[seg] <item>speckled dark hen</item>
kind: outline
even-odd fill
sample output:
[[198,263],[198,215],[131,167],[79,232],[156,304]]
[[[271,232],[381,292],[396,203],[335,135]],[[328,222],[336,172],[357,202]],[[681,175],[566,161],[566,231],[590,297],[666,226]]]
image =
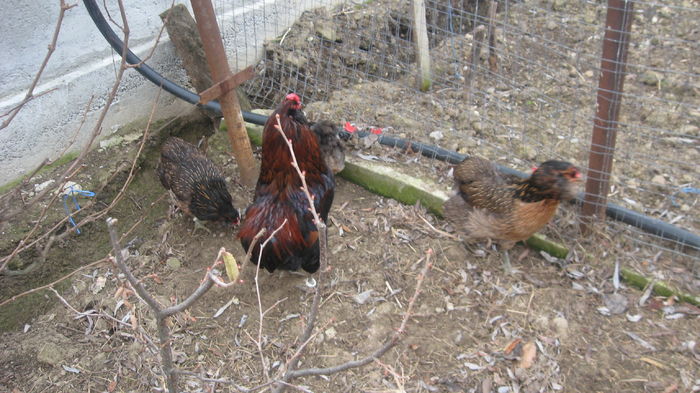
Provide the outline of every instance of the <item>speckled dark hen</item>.
[[345,165],[345,158],[344,147],[339,137],[339,130],[331,121],[323,120],[311,125],[311,130],[318,136],[321,154],[327,165],[333,172],[335,174],[343,170]]
[[232,224],[238,223],[239,214],[233,205],[231,196],[228,190],[223,176],[218,167],[193,145],[177,137],[171,137],[162,145],[160,161],[157,169],[157,173],[162,185],[173,193],[179,206],[183,212],[200,220],[217,221]]

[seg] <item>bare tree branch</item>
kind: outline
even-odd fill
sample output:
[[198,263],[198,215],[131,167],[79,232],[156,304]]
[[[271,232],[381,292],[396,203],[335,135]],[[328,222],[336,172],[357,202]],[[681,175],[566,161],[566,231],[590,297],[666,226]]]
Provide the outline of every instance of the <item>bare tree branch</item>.
[[[263,322],[264,316],[267,311],[264,312],[262,306],[262,302],[259,284],[259,275],[261,260],[262,260],[263,250],[279,231],[287,224],[288,220],[285,218],[282,224],[272,232],[268,238],[261,244],[256,265],[256,270],[254,279],[258,304],[259,315],[258,330],[258,338],[256,343],[260,357],[263,372],[266,377],[268,382],[271,382],[271,380],[268,369],[266,358],[262,349],[262,338]],[[254,243],[249,249],[249,254],[255,246]]]
[[[155,315],[159,334],[160,350],[163,373],[166,378],[166,385],[169,392],[177,392],[177,374],[184,373],[175,369],[172,356],[172,349],[169,329],[166,324],[167,318],[190,307],[216,283],[221,281],[217,276],[214,267],[221,263],[221,259],[226,252],[225,248],[221,248],[212,266],[208,269],[204,280],[194,292],[186,299],[178,304],[168,307],[163,306],[146,290],[141,281],[136,278],[126,264],[126,259],[121,248],[115,226],[117,220],[109,217],[106,221],[114,256],[112,260],[124,275],[129,283],[136,293],[153,311]],[[239,389],[235,386],[239,391],[246,392],[245,388]]]
[[[302,182],[302,189],[309,203],[309,209],[314,219],[319,235],[319,264],[318,277],[312,303],[304,330],[299,340],[302,344],[301,349],[305,348],[305,345],[311,337],[320,306],[321,292],[323,285],[325,272],[327,265],[327,227],[316,211],[314,200],[309,190],[306,180],[305,173],[301,171],[294,150],[291,140],[287,138],[282,127],[279,114],[277,114],[276,119],[277,123],[275,127],[281,135],[288,147],[292,160],[291,165],[296,171]],[[301,357],[301,352],[299,352],[289,360],[286,366],[286,370],[273,392],[282,392],[287,388],[286,384],[289,380],[287,374],[292,371],[295,370]]]
[[[137,294],[154,312],[156,319],[159,335],[161,358],[163,373],[166,378],[166,385],[169,392],[177,392],[177,375],[174,371],[174,365],[172,355],[172,349],[169,329],[166,323],[168,317],[189,307],[213,286],[215,282],[212,278],[214,273],[212,269],[208,269],[205,279],[195,291],[184,301],[176,305],[165,308],[158,303],[153,296],[150,295],[143,285],[133,274],[126,264],[126,260],[119,242],[115,227],[117,220],[113,218],[108,218],[106,222],[114,252],[113,260],[117,266],[124,274],[127,280]],[[222,248],[217,256],[214,266],[218,263],[226,249]]]
[[27,295],[52,287],[58,283],[67,279],[82,271],[87,269],[92,268],[100,264],[110,261],[109,257],[106,257],[90,263],[86,265],[84,265],[68,274],[48,284],[37,287],[21,293],[16,295],[1,302],[0,303],[0,307],[1,307],[18,299]]
[[[124,23],[123,31],[124,33],[124,49],[122,52],[122,58],[117,76],[103,108],[89,138],[80,154],[77,158],[64,172],[60,178],[63,180],[57,190],[62,190],[65,185],[73,176],[89,151],[94,141],[101,132],[104,120],[118,91],[124,73],[126,69],[126,54],[128,49],[129,33],[129,29],[123,5],[123,0],[118,0],[120,10]],[[0,272],[5,270],[10,261],[20,252],[26,242],[36,231],[43,217],[25,237],[8,257],[3,258],[0,268]],[[48,188],[35,197],[33,201],[37,201],[50,191]],[[57,195],[52,199],[52,203],[56,200]],[[66,4],[61,0],[62,7]],[[78,227],[73,227],[72,230]]]
[[[123,197],[127,188],[131,183],[133,179],[138,160],[146,144],[157,106],[158,101],[162,90],[158,90],[158,93],[154,102],[152,108],[139,148],[131,163],[130,170],[128,175],[120,190],[107,207],[96,213],[89,215],[75,225],[56,237],[56,241],[64,238],[88,223],[96,221],[108,213]],[[38,229],[49,209],[61,194],[57,192],[41,212],[40,217],[37,221],[32,229],[18,245],[10,255],[1,259],[0,274],[2,273],[12,259],[20,252],[36,244],[69,220],[69,217],[65,217],[42,235],[30,243],[25,243]],[[82,167],[78,167],[74,173],[70,174],[60,186],[59,190],[63,190],[68,180],[72,178]],[[123,165],[102,185],[108,184],[115,175],[121,172]],[[93,205],[89,203],[80,210],[85,210]],[[33,201],[37,201],[40,196],[36,196]],[[49,191],[48,187],[45,191]]]
[[193,377],[198,379],[203,382],[207,382],[211,383],[220,384],[231,385],[235,389],[240,392],[245,393],[252,393],[256,391],[265,389],[273,383],[271,382],[266,383],[250,388],[246,388],[237,384],[236,382],[230,380],[217,378],[211,378],[203,377],[196,373],[189,371],[177,369],[172,372],[182,375]]
[[307,376],[320,375],[327,375],[366,365],[381,357],[398,343],[405,332],[408,321],[411,316],[414,305],[421,291],[421,287],[432,264],[430,260],[433,253],[432,249],[427,250],[424,264],[417,278],[415,291],[410,299],[399,328],[393,334],[386,343],[377,349],[371,354],[361,359],[344,363],[336,366],[324,368],[309,368],[305,369],[288,371],[285,376],[287,381],[295,378]]
[[56,48],[56,45],[66,11],[76,6],[78,4],[67,5],[64,0],[60,0],[60,10],[57,22],[54,31],[51,43],[48,46],[48,51],[39,69],[22,102],[19,104],[8,113],[9,117],[0,125],[0,131],[9,125],[25,104],[32,100],[32,99],[48,92],[43,92],[37,95],[34,95],[34,91],[50,59]]

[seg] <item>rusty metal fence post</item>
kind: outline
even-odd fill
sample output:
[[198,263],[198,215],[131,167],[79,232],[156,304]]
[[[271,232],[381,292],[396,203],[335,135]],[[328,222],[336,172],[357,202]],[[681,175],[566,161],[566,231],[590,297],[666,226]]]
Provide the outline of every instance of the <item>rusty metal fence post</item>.
[[585,195],[581,213],[583,217],[582,227],[585,231],[593,220],[604,220],[608,194],[610,187],[609,183],[615,148],[619,114],[621,103],[633,13],[633,0],[608,0],[605,30],[602,53],[601,68],[597,98],[597,106],[591,142],[588,166],[589,170],[585,187]]

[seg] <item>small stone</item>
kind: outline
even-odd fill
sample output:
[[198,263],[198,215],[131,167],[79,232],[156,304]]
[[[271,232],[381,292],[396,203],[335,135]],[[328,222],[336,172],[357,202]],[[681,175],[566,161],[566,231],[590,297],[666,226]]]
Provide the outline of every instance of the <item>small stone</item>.
[[614,294],[605,295],[603,299],[605,306],[611,314],[615,315],[616,314],[620,314],[626,311],[628,306],[628,301],[626,297],[618,293],[612,293]]
[[90,287],[91,293],[95,294],[99,293],[104,287],[106,283],[106,278],[103,276],[99,276],[95,281]]
[[304,57],[300,56],[295,53],[290,52],[286,52],[284,56],[284,61],[287,65],[291,66],[292,69],[300,69],[304,67],[306,65],[307,61]]
[[566,4],[567,4],[567,0],[553,0],[552,3],[552,9],[556,11],[560,11],[564,9]]
[[63,355],[64,351],[61,347],[56,344],[52,342],[46,342],[40,349],[37,354],[37,360],[42,363],[48,364],[54,366],[58,366],[64,359]]
[[471,125],[474,131],[480,132],[483,131],[483,125],[481,121],[475,121],[471,123]]
[[539,329],[540,330],[546,330],[550,323],[549,319],[546,316],[542,315],[538,315],[533,322],[533,325]]
[[166,265],[170,268],[174,270],[176,270],[180,268],[181,266],[181,262],[178,258],[174,257],[171,257],[166,260]]
[[459,331],[458,331],[453,340],[454,344],[457,345],[461,345],[464,341],[464,336],[461,330]]
[[45,189],[55,181],[51,179],[41,183],[37,184],[34,185],[34,192],[38,193],[44,190]]
[[583,75],[587,78],[593,78],[594,74],[594,71],[592,70],[588,70],[583,73]]
[[652,178],[652,182],[659,185],[666,185],[666,181],[663,175],[657,175]]
[[568,336],[568,329],[569,327],[568,322],[565,318],[561,317],[556,317],[552,319],[551,324],[552,327],[560,339],[566,339]]
[[320,333],[316,336],[315,343],[318,345],[322,344],[325,340],[325,335],[322,333]]
[[549,30],[553,30],[557,29],[557,25],[556,22],[550,19],[550,20],[547,21],[545,27]]
[[325,334],[328,339],[332,339],[336,337],[337,333],[335,329],[336,328],[331,327],[325,330]]
[[135,141],[140,139],[143,134],[144,133],[139,132],[135,132],[133,133],[127,134],[123,136],[123,139],[122,144],[124,145]]
[[661,79],[662,79],[660,74],[656,72],[652,71],[646,71],[638,77],[638,80],[642,83],[646,85],[652,86],[656,86],[660,83]]
[[700,136],[700,128],[696,126],[691,124],[687,124],[680,127],[679,130],[681,134],[692,136]]
[[335,25],[329,20],[323,20],[314,23],[315,27],[316,34],[322,38],[328,41],[335,42],[339,41]]
[[64,185],[61,191],[62,196],[63,195],[69,195],[78,191],[81,191],[82,189],[81,185],[77,183],[72,181],[67,181]]
[[529,160],[533,160],[536,158],[537,154],[537,150],[532,146],[528,144],[529,145],[522,145],[519,150],[520,150],[520,156],[525,158]]
[[122,136],[116,135],[116,136],[103,140],[99,143],[100,148],[104,149],[121,144],[123,140],[124,140]]
[[442,140],[444,138],[444,134],[440,131],[434,131],[429,134],[429,135],[433,140],[438,141]]

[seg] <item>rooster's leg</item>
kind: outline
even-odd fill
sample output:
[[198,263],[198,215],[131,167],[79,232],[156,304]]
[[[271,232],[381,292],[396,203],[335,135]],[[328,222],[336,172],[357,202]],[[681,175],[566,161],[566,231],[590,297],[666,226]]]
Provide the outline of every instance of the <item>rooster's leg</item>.
[[193,236],[198,229],[202,229],[209,233],[210,234],[212,234],[212,231],[204,225],[205,224],[195,217],[193,218],[194,226],[193,230],[192,233]]
[[509,256],[508,250],[503,250],[503,266],[505,273],[509,275],[513,273],[513,271]]
[[514,273],[515,272],[512,267],[509,256],[509,252],[508,251],[512,248],[515,243],[510,241],[504,241],[499,245],[503,253],[503,265],[505,273],[510,275]]

